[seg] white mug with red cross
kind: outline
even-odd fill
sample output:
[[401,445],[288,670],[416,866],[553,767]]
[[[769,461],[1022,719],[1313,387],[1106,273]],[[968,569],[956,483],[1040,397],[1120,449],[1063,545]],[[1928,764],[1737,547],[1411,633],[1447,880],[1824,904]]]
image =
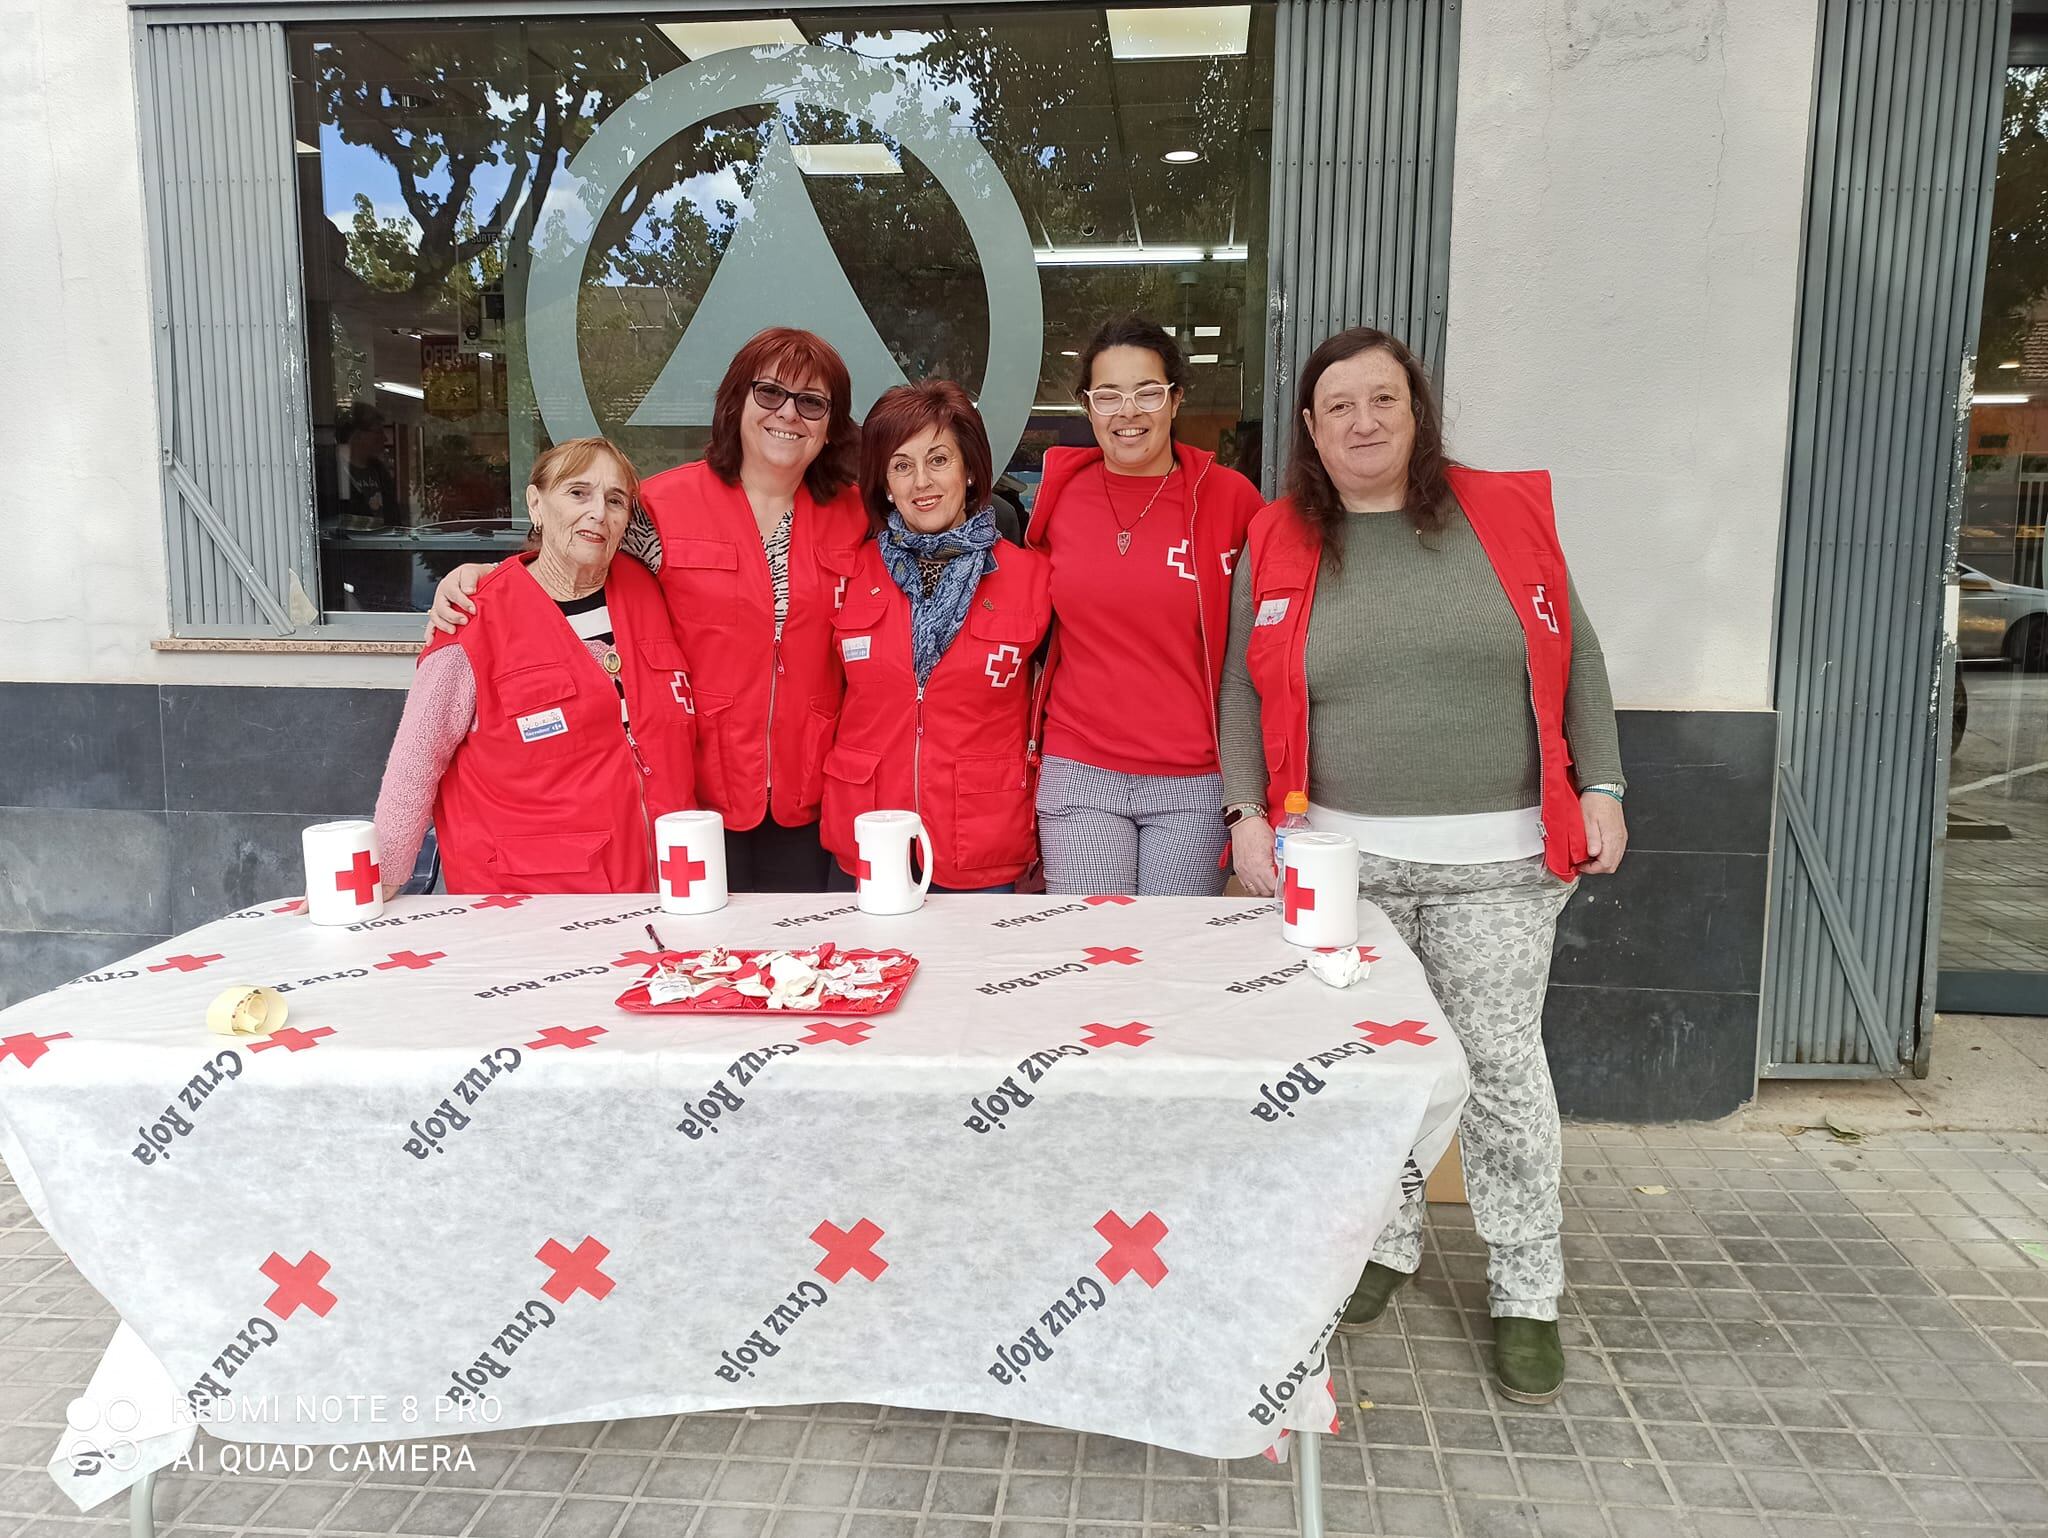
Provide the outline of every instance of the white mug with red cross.
[[306,885],[306,915],[313,924],[346,925],[380,917],[384,911],[383,887],[387,878],[381,868],[374,823],[359,819],[326,822],[307,826],[302,835]]
[[1298,829],[1287,834],[1285,874],[1279,896],[1283,922],[1283,938],[1293,944],[1316,949],[1356,945],[1358,936],[1359,852],[1355,841],[1346,835]]
[[675,914],[704,914],[726,907],[729,895],[723,817],[713,810],[686,810],[662,814],[655,823],[655,879],[662,912]]
[[[879,916],[911,913],[922,907],[932,879],[932,847],[926,828],[917,812],[907,810],[878,810],[858,814],[853,821],[856,852],[857,905],[862,912]],[[920,849],[923,870],[914,874],[912,864],[912,845]]]

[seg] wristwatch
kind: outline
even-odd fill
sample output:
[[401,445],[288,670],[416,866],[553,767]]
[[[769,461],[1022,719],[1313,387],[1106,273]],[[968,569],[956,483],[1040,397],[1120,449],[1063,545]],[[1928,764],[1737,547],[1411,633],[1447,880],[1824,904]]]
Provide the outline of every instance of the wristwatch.
[[1597,792],[1611,797],[1619,802],[1624,800],[1625,796],[1624,787],[1618,784],[1610,783],[1599,783],[1581,786],[1582,793],[1588,793]]
[[1238,803],[1224,808],[1223,819],[1226,829],[1232,828],[1239,822],[1251,817],[1266,818],[1269,810],[1261,803]]

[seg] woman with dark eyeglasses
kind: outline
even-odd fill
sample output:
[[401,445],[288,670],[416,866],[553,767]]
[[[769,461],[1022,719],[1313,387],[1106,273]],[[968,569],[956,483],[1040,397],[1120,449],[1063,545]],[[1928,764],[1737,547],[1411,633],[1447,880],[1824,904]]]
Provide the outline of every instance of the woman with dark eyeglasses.
[[1224,879],[1217,702],[1228,630],[1232,567],[1263,497],[1251,482],[1201,449],[1175,441],[1174,422],[1184,400],[1188,366],[1173,336],[1153,322],[1126,316],[1104,323],[1081,353],[1078,388],[1097,446],[1049,448],[1025,542],[1050,556],[1054,622],[1049,653],[1036,690],[1032,737],[1040,765],[1036,804],[1046,887],[1051,893],[1216,895]]
[[[833,620],[867,532],[867,518],[856,483],[859,431],[850,413],[850,376],[837,350],[811,332],[779,327],[759,333],[736,354],[716,394],[706,457],[647,478],[621,549],[657,574],[687,659],[696,714],[698,802],[725,818],[729,885],[735,890],[823,891],[832,865],[818,832],[824,758],[833,738],[845,680],[834,646]],[[431,613],[434,625],[451,630],[466,620],[480,566],[463,566],[442,581]]]

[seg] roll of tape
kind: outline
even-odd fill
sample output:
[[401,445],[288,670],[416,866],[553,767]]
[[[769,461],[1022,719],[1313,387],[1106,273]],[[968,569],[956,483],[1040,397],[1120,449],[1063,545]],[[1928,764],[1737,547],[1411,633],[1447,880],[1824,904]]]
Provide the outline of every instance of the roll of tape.
[[288,1004],[281,994],[271,988],[240,985],[226,989],[213,1000],[207,1011],[207,1026],[215,1033],[234,1036],[265,1035],[283,1025],[288,1013]]

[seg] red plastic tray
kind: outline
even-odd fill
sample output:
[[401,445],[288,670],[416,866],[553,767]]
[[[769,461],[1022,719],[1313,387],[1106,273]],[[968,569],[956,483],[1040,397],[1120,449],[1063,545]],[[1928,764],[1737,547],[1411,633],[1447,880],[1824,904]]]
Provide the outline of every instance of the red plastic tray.
[[[732,1015],[737,1014],[772,1014],[794,1018],[800,1015],[872,1015],[891,1011],[898,1005],[920,963],[917,958],[901,950],[832,949],[833,955],[850,959],[872,957],[888,958],[882,974],[887,991],[875,998],[836,999],[829,993],[822,1004],[803,1010],[768,1010],[766,999],[745,995],[729,989],[714,989],[695,998],[656,1004],[650,998],[645,978],[621,994],[615,1002],[623,1010],[639,1013]],[[730,948],[725,953],[746,963],[773,952],[768,948],[748,949]],[[689,961],[711,954],[706,950],[661,952],[661,961]],[[797,947],[824,950],[826,945]]]

